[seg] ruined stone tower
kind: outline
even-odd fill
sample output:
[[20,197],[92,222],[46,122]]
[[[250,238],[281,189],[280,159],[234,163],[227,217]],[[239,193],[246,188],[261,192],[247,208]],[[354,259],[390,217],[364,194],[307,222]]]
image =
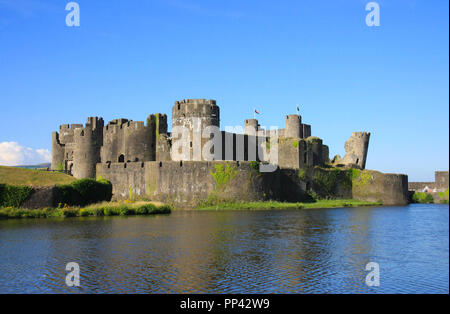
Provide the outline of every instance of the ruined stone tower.
[[366,132],[353,132],[351,137],[346,141],[345,146],[346,154],[343,159],[336,161],[337,165],[352,166],[356,166],[361,169],[365,169],[367,155],[370,137],[370,133]]
[[84,128],[75,128],[73,135],[74,144],[73,157],[73,166],[72,173],[75,178],[96,178],[96,163],[100,162],[100,151],[103,144],[103,132],[104,122],[102,118],[94,117],[89,117]]
[[64,168],[65,150],[64,146],[61,142],[59,133],[57,132],[52,132],[52,153],[51,170],[63,170]]

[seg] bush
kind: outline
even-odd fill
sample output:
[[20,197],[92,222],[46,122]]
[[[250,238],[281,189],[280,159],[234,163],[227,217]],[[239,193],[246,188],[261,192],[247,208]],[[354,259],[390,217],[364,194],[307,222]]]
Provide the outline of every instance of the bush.
[[133,215],[133,210],[125,206],[123,206],[119,208],[119,210],[120,216],[124,216]]
[[78,209],[63,209],[62,212],[63,217],[77,217],[78,215]]
[[415,192],[412,197],[412,202],[415,203],[434,203],[434,200],[431,194],[426,193],[422,192]]
[[81,179],[73,182],[73,183],[66,185],[61,185],[57,186],[59,194],[59,203],[65,204],[73,206],[82,206],[103,201],[110,201],[112,194],[112,185],[109,181],[102,179],[98,180],[90,179]]
[[94,214],[94,212],[88,209],[84,208],[82,208],[81,210],[80,208],[79,215],[82,217],[93,216]]
[[65,204],[70,205],[77,205],[81,203],[81,198],[80,194],[76,191],[72,185],[68,184],[69,185],[57,185],[57,190],[59,195],[58,200],[56,203],[59,203],[59,208],[60,206]]
[[103,201],[109,201],[112,196],[112,186],[110,182],[102,179],[98,181],[91,179],[81,179],[76,181],[71,184],[80,197],[80,204],[75,205],[86,205],[92,203],[97,203]]
[[167,214],[171,213],[172,209],[173,208],[169,205],[161,205],[163,206],[156,207],[151,211],[147,213],[149,214]]
[[260,167],[260,163],[256,161],[250,161],[250,164],[249,162],[251,169],[252,169],[258,172],[259,172]]
[[447,190],[444,192],[438,192],[439,197],[443,199],[447,199],[448,201],[449,197],[449,189],[445,189]]
[[141,206],[136,209],[136,214],[141,215],[145,215],[153,213],[156,209],[156,206],[152,204],[149,204]]
[[23,186],[12,186],[4,184],[0,184],[0,206],[5,207],[18,207],[28,198],[31,193],[32,189],[31,187]]
[[168,205],[163,205],[157,206],[150,203],[141,203],[126,204],[120,203],[104,203],[92,205],[84,208],[73,207],[71,208],[67,207],[61,208],[49,208],[30,210],[22,209],[11,207],[0,208],[0,219],[15,218],[55,218],[76,217],[99,216],[118,216],[141,215],[164,214],[169,214],[173,208]]

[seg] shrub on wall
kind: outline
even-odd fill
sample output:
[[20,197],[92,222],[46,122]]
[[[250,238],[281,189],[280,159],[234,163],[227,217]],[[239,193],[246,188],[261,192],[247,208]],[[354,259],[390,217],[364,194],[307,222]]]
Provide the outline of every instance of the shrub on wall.
[[66,185],[61,185],[57,186],[59,194],[59,203],[64,204],[75,206],[78,205],[84,205],[101,202],[102,201],[109,201],[112,196],[112,185],[109,181],[102,179],[97,180],[91,179],[81,179],[73,182],[73,183]]
[[422,192],[415,192],[412,197],[412,202],[415,203],[434,203],[434,200],[431,194],[426,193]]
[[300,180],[305,181],[307,178],[306,170],[301,168],[298,171],[298,176]]
[[[76,206],[81,206],[104,201],[110,201],[112,196],[112,185],[109,181],[102,179],[97,180],[91,179],[80,179],[82,180],[77,180],[70,184],[62,185],[57,185],[58,196],[54,206],[58,205],[61,207],[65,205]],[[26,186],[12,186],[5,184],[0,184],[0,207],[10,207],[19,208],[25,200],[29,197],[32,192],[32,187]]]
[[259,172],[260,166],[260,162],[256,161],[250,161],[250,163],[249,163],[251,168],[256,171]]
[[339,184],[347,188],[352,188],[352,173],[348,172],[349,171],[338,169],[340,168],[324,169],[317,168],[313,177],[313,183],[315,192],[319,194],[322,197],[334,197],[336,191]]
[[76,205],[80,204],[81,200],[80,199],[80,195],[75,191],[74,187],[70,184],[65,184],[67,185],[57,185],[57,189],[58,193],[57,202],[55,203],[59,203],[59,207],[66,204],[69,205]]
[[31,193],[32,189],[31,187],[23,186],[12,186],[4,184],[0,184],[0,207],[19,207],[21,203],[25,201]]

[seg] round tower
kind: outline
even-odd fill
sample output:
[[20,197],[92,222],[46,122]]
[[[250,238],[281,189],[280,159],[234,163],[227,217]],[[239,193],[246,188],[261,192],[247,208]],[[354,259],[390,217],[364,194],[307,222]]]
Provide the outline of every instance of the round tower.
[[249,135],[253,135],[254,137],[257,133],[259,128],[258,120],[256,119],[248,119],[244,121],[244,134]]
[[202,128],[209,126],[215,126],[220,127],[220,112],[219,108],[216,104],[216,100],[196,99],[185,99],[187,100],[176,101],[173,107],[172,112],[172,127],[177,126],[184,126],[191,130],[194,128],[194,118],[200,118]]
[[64,145],[61,144],[59,138],[59,133],[57,132],[53,132],[52,135],[52,156],[51,169],[54,170],[63,170],[65,165],[64,160],[64,154],[65,152]]
[[291,114],[293,115],[287,115],[286,117],[285,128],[285,132],[284,136],[286,137],[295,138],[302,138],[301,125],[301,116],[296,114]]
[[[186,143],[190,151],[189,161],[199,157],[192,154],[194,150],[201,153],[202,146],[210,139],[202,138],[202,133],[205,128],[209,126],[215,126],[220,129],[220,110],[215,100],[197,99],[185,99],[187,100],[176,101],[172,110],[172,130],[176,127],[184,127],[189,130],[190,138],[189,143]],[[194,136],[200,139],[198,140],[194,140]],[[198,145],[198,147],[194,147],[194,145]]]
[[74,131],[74,153],[72,174],[76,178],[96,178],[96,165],[100,160],[100,150],[103,143],[103,131],[104,123],[102,118],[94,117],[90,117],[87,122],[85,128],[76,128]]
[[145,126],[143,121],[129,121],[122,126],[123,138],[123,144],[124,162],[129,162],[148,161],[155,160],[155,144],[153,136],[153,131],[151,127]]
[[[370,133],[368,132],[353,132],[352,134],[350,146],[352,146],[352,150],[355,155],[356,155],[357,159],[355,163],[363,169],[365,169],[366,162],[370,137]],[[346,143],[346,152],[347,150],[347,141]]]

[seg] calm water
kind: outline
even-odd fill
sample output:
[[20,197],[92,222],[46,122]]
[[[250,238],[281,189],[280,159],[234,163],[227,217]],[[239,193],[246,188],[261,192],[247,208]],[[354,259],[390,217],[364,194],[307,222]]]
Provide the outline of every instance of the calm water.
[[[175,212],[170,215],[150,217],[77,218],[62,220],[14,220],[0,221],[0,293],[43,293],[47,292],[110,293],[366,293],[449,293],[449,205],[411,205],[406,207],[394,207],[284,211],[206,212]],[[69,262],[78,262],[81,269],[81,288],[68,288],[65,284],[65,265]],[[368,287],[365,283],[367,262],[377,262],[380,266],[380,287]]]

